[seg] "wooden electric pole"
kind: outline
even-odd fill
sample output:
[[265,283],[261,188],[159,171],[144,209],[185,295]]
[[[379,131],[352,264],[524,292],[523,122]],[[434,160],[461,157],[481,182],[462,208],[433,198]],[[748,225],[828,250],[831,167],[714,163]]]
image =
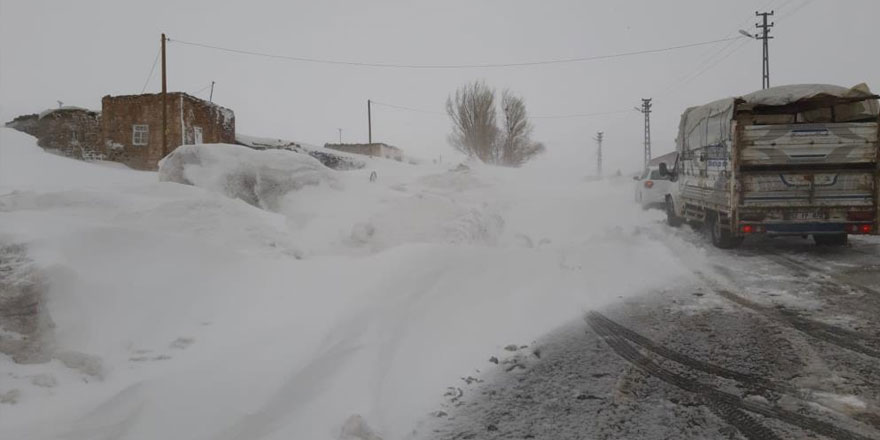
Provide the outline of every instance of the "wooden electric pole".
[[368,143],[372,145],[372,134],[371,113],[371,100],[368,99],[367,103],[368,105]]
[[167,115],[168,110],[167,107],[167,83],[166,60],[166,37],[164,33],[161,34],[161,63],[162,85],[162,155],[163,157],[168,154],[168,149],[167,136],[168,132]]
[[761,13],[756,11],[756,17],[762,17],[762,23],[757,23],[756,27],[760,29],[761,33],[756,35],[756,38],[761,39],[763,43],[762,83],[762,88],[767,90],[770,86],[769,59],[769,40],[774,38],[769,35],[771,28],[775,26],[775,23],[768,23],[768,17],[773,16],[775,11]]
[[213,102],[213,94],[215,82],[216,81],[212,81],[211,84],[209,100],[209,102]]

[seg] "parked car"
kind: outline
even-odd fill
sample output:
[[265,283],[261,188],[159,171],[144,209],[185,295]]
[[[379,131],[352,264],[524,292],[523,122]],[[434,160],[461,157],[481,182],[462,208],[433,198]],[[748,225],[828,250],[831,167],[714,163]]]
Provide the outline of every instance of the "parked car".
[[651,166],[640,174],[634,177],[636,181],[635,196],[635,201],[640,204],[645,209],[655,208],[660,209],[665,209],[666,197],[669,192],[671,183],[669,175],[663,176],[659,169],[659,165],[655,166]]

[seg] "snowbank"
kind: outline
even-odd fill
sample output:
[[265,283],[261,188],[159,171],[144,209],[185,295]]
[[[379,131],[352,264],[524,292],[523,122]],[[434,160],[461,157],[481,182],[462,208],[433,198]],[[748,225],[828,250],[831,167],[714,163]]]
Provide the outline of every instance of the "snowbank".
[[281,150],[257,151],[242,146],[223,144],[187,145],[179,147],[159,163],[159,180],[198,186],[235,198],[240,199],[252,205],[274,211],[278,209],[279,200],[288,193],[310,185],[326,184],[337,187],[336,181],[329,170],[317,160],[309,156]]
[[[444,390],[475,370],[492,367],[488,359],[510,344],[527,344],[588,309],[674,283],[685,271],[666,242],[661,213],[644,213],[631,202],[631,183],[583,182],[582,176],[535,169],[510,170],[476,166],[459,172],[432,165],[413,166],[389,161],[372,161],[368,169],[335,174],[294,153],[247,151],[244,147],[218,146],[183,148],[162,164],[162,178],[195,186],[157,182],[158,174],[107,168],[42,153],[31,138],[0,129],[0,242],[19,244],[48,281],[47,308],[52,320],[59,357],[45,364],[21,365],[0,354],[0,394],[15,392],[16,404],[0,404],[0,438],[56,439],[329,439],[362,434],[389,440],[408,437],[424,416],[440,407]],[[232,198],[244,195],[262,207],[276,204],[277,212],[268,212]]]

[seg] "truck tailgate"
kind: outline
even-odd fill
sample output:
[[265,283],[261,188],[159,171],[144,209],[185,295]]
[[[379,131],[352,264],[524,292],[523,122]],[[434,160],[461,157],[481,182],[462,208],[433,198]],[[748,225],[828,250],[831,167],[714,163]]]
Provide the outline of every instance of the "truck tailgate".
[[873,163],[877,161],[878,139],[878,123],[874,122],[856,123],[791,124],[775,125],[755,125],[743,127],[741,144],[740,161],[741,166],[758,166],[763,167],[780,165]]

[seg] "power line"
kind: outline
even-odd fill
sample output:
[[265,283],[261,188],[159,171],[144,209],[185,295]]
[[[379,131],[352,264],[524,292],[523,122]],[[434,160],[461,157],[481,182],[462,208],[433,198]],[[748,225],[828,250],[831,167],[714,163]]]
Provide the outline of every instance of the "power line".
[[631,111],[627,110],[621,110],[617,111],[600,112],[592,113],[569,114],[561,115],[542,115],[530,116],[531,119],[561,119],[580,118],[595,117],[613,115],[627,113],[627,114]]
[[380,68],[425,69],[462,69],[518,67],[585,62],[657,53],[710,45],[745,38],[741,36],[736,36],[721,39],[661,48],[592,56],[524,62],[473,64],[406,64],[363,62],[314,58],[273,54],[249,50],[237,49],[180,40],[167,39],[168,41],[180,44],[231,53],[302,62],[322,64]]
[[156,67],[161,52],[161,48],[157,53],[153,63],[146,81],[145,82],[141,92],[142,95],[144,93],[152,77]]
[[[744,47],[748,42],[745,38],[742,41],[732,40],[718,50],[709,49],[700,55],[701,61],[696,64],[696,66],[687,73],[669,84],[659,95],[664,96],[673,90],[678,89],[687,85],[718,65]],[[753,22],[754,18],[749,17],[738,25],[735,29],[742,29]],[[775,3],[780,0],[767,0],[759,10],[764,10],[769,8]],[[781,0],[782,1],[776,9],[785,8],[794,0]],[[728,35],[734,35],[738,32],[732,32]],[[808,3],[813,0],[807,0]]]
[[714,59],[715,60],[698,69],[685,76],[660,93],[659,96],[664,96],[676,89],[686,86],[720,64],[735,53],[747,45],[750,41],[745,39],[738,44],[740,45],[725,47],[716,54],[721,55],[726,50],[732,47],[733,49],[729,51],[724,55]]
[[445,116],[448,115],[444,112],[434,111],[404,106],[393,104],[384,103],[372,100],[371,101],[372,104],[396,109],[415,112],[429,114],[440,115]]
[[[588,113],[565,114],[555,115],[537,115],[529,116],[529,119],[559,119],[582,118],[595,117],[629,113],[631,110],[618,110],[620,111],[615,111]],[[381,102],[371,100],[372,104],[401,110],[421,113],[441,116],[446,117],[447,113],[438,111],[434,111],[400,105]]]
[[782,15],[777,21],[781,22],[790,18],[799,12],[806,7],[812,4],[814,0],[806,0],[801,4],[791,11],[786,14]]
[[210,88],[213,84],[214,83],[210,83],[196,91],[191,93],[193,96],[197,96],[200,93]]

